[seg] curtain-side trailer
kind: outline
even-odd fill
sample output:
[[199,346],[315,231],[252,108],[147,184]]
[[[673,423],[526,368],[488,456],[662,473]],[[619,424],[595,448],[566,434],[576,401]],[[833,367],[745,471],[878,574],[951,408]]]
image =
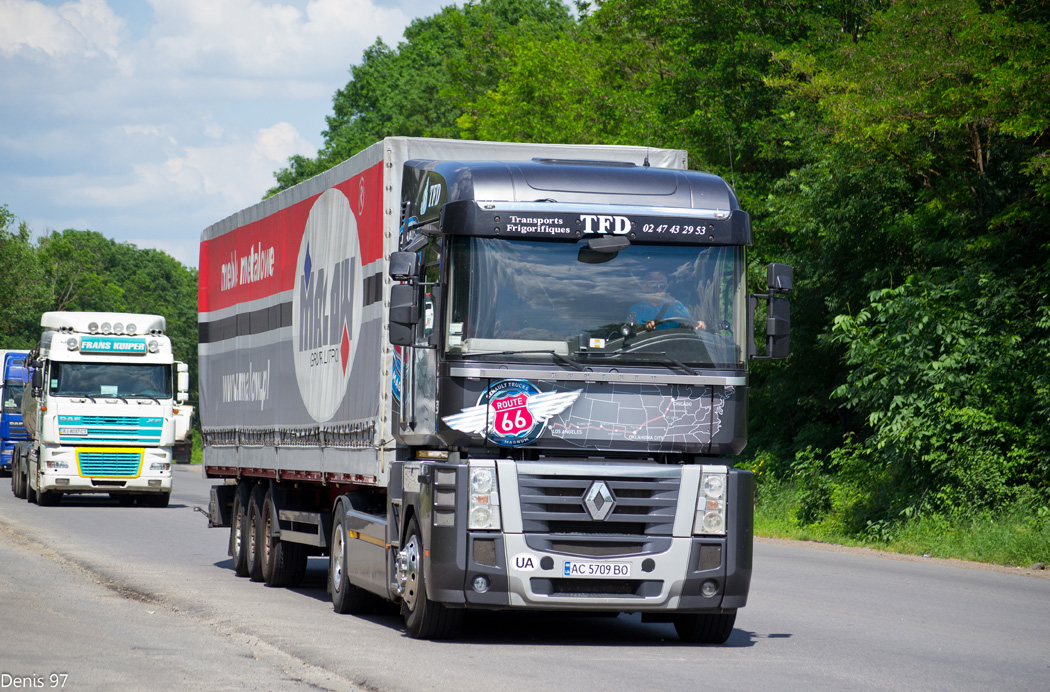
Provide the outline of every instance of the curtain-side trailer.
[[[747,293],[745,248],[751,243],[750,222],[729,186],[716,176],[686,170],[685,152],[641,147],[549,145],[387,138],[316,177],[204,229],[201,241],[199,311],[200,414],[206,475],[224,481],[212,489],[210,524],[230,527],[229,551],[236,574],[277,586],[299,583],[311,555],[328,555],[330,595],[337,612],[367,612],[380,598],[400,604],[411,637],[453,637],[467,609],[531,609],[642,614],[646,620],[671,621],[684,641],[725,642],[750,590],[754,477],[732,464],[746,443],[748,359],[787,355],[789,266],[769,265],[765,294]],[[766,302],[765,347],[760,356],[752,345],[755,308]]]

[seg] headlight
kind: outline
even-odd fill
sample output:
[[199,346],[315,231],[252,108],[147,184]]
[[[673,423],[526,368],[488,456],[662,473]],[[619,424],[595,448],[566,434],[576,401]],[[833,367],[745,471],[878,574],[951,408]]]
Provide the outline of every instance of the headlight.
[[169,462],[155,462],[151,464],[150,469],[152,471],[169,471],[171,466]]
[[68,469],[68,462],[61,460],[49,459],[46,463],[46,467],[50,469]]
[[148,342],[148,351],[151,353],[157,353],[159,350],[159,343],[153,339]]
[[67,340],[67,349],[71,351],[77,351],[79,343],[77,337],[72,337]]
[[726,472],[722,470],[703,471],[701,479],[700,490],[694,520],[694,534],[726,534]]
[[469,491],[468,528],[475,530],[497,530],[501,528],[496,467],[492,466],[472,466],[470,470]]

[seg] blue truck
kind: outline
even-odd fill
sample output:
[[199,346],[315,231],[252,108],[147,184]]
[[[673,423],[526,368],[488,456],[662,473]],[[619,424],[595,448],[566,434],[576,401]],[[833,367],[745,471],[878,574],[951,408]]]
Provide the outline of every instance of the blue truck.
[[21,413],[22,396],[25,384],[28,379],[26,363],[27,351],[3,350],[0,354],[0,365],[2,376],[0,380],[0,401],[2,405],[0,412],[0,473],[9,474],[12,469],[13,449],[17,443],[28,439]]

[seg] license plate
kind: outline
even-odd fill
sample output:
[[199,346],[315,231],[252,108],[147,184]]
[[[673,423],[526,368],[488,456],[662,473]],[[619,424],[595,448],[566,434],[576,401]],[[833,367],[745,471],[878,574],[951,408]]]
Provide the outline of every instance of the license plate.
[[622,562],[594,562],[564,561],[563,572],[565,577],[603,578],[627,578],[631,576],[631,564]]
[[86,436],[88,432],[87,428],[60,428],[59,433],[65,436]]

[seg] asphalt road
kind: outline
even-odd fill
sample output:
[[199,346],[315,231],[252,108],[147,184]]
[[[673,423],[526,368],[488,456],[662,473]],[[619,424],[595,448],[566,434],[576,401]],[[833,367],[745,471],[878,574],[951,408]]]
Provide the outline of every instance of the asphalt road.
[[1021,571],[974,569],[943,561],[891,559],[871,552],[837,551],[784,542],[758,541],[750,602],[738,615],[735,630],[724,647],[681,645],[670,625],[644,624],[636,617],[602,618],[510,613],[472,615],[457,642],[430,642],[408,639],[396,611],[364,617],[335,615],[325,590],[326,560],[314,557],[302,588],[274,589],[234,576],[226,553],[227,529],[208,529],[206,517],[194,508],[206,508],[210,481],[200,477],[200,467],[178,466],[171,505],[166,509],[121,507],[105,498],[65,498],[58,507],[41,508],[14,498],[0,480],[0,689],[133,690],[322,690],[532,692],[543,690],[774,690],[781,692],[824,690],[1047,691],[1050,687],[1050,579]]

